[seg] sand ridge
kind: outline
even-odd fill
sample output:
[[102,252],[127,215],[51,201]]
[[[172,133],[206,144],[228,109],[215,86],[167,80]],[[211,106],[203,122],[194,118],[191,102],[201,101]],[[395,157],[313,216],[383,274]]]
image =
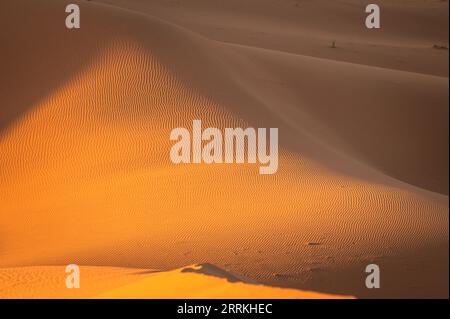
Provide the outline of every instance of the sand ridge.
[[265,286],[253,281],[249,281],[210,264],[201,264],[199,265],[192,265],[169,271],[111,267],[80,266],[84,277],[80,284],[80,289],[67,289],[64,284],[65,274],[63,266],[39,266],[20,268],[6,268],[0,269],[0,282],[9,282],[2,285],[2,298],[25,298],[29,299],[42,298],[84,298],[104,299],[119,298],[172,298],[183,299],[214,298],[226,299],[237,298],[258,298],[265,299],[272,298],[295,299],[323,299],[352,298],[348,296],[342,296]]

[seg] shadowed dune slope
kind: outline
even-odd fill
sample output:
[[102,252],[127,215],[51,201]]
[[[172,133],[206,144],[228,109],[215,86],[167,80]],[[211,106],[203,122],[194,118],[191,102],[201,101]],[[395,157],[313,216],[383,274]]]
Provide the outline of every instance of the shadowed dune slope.
[[[365,28],[365,6],[373,2],[366,0],[248,0],[244,2],[239,0],[193,0],[189,1],[145,0],[98,0],[101,2],[160,17],[214,40],[336,60],[381,67],[448,77],[448,52],[433,49],[433,45],[448,45],[448,1],[404,0],[382,0],[376,2],[381,8],[381,30],[369,30]],[[337,50],[329,47],[334,40],[337,45]]]
[[[72,264],[160,269],[173,269],[188,264],[209,262],[267,285],[367,297],[448,296],[448,195],[448,78],[301,55],[246,45],[220,43],[157,17],[92,2],[80,2],[83,17],[81,30],[64,29],[64,1],[48,1],[34,7],[29,0],[1,4],[0,18],[12,26],[20,18],[21,42],[0,31],[11,43],[0,63],[9,72],[0,74],[1,91],[0,180],[0,267]],[[173,165],[169,158],[169,132],[177,126],[190,127],[193,119],[201,119],[204,127],[279,127],[280,147],[279,171],[273,175],[259,175],[256,165]],[[363,287],[364,265],[376,261],[384,270],[383,291],[369,291]],[[45,10],[45,23],[41,25],[34,19]],[[125,269],[122,278],[119,284],[128,283]]]

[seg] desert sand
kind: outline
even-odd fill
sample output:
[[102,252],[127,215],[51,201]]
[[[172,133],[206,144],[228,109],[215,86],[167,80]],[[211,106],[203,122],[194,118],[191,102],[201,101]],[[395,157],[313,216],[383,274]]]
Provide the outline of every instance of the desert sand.
[[[203,298],[319,298],[349,296],[364,298],[448,297],[448,159],[448,49],[434,49],[433,45],[448,45],[448,1],[378,1],[383,11],[382,29],[372,32],[364,28],[364,0],[328,1],[235,0],[151,1],[136,0],[72,1],[81,7],[81,29],[71,30],[64,28],[66,0],[33,1],[20,0],[0,2],[0,21],[6,26],[0,32],[0,298]],[[280,153],[278,173],[261,176],[253,165],[173,165],[169,158],[169,132],[175,127],[189,127],[194,119],[201,119],[206,127],[279,127]],[[64,264],[80,264],[82,289],[65,289]],[[365,288],[365,266],[374,262],[381,268],[381,289]],[[229,273],[246,279],[230,280]],[[182,271],[199,268],[213,271]]]
[[294,289],[280,288],[262,285],[250,279],[240,277],[225,271],[211,264],[189,265],[182,268],[169,271],[163,271],[144,269],[109,267],[82,266],[83,279],[80,283],[80,289],[67,289],[63,284],[65,280],[64,267],[52,266],[41,266],[17,268],[4,268],[0,270],[0,281],[9,283],[2,285],[2,298],[60,298],[73,299],[80,298],[113,299],[168,298],[185,299],[214,298],[227,299],[231,298],[248,299],[256,298],[261,299],[346,299],[352,297],[319,293]]

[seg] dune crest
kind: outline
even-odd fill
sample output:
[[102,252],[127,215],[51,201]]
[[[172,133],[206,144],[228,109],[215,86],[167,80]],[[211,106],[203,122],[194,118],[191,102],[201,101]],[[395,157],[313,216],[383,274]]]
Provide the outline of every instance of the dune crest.
[[270,287],[257,284],[244,282],[240,280],[234,275],[227,272],[211,264],[197,264],[172,271],[162,272],[130,284],[107,292],[98,296],[100,298],[159,298],[194,299],[212,298],[225,299],[231,299],[235,298],[240,299],[271,299],[275,298],[286,299],[333,299],[350,298],[352,297],[317,293],[291,289]]
[[202,263],[168,271],[164,271],[134,268],[81,266],[80,271],[82,278],[79,289],[66,289],[65,284],[65,271],[63,266],[43,266],[4,268],[0,268],[0,276],[1,298],[132,298],[221,298],[225,299],[236,298],[262,298],[313,299],[323,298],[327,299],[346,298],[352,298],[347,296],[332,295],[306,291],[265,286],[253,281],[237,279],[239,277],[211,264]]

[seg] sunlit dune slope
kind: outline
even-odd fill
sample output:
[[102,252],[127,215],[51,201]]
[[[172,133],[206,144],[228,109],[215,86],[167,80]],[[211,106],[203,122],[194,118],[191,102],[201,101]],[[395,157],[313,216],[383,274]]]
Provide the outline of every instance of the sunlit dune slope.
[[65,285],[66,275],[62,266],[41,266],[0,269],[0,284],[3,298],[180,298],[184,299],[191,298],[256,298],[323,299],[350,298],[343,296],[317,293],[292,289],[284,289],[261,285],[252,281],[248,282],[211,264],[189,266],[174,270],[164,272],[155,270],[109,267],[81,266],[80,273],[82,277],[79,289],[67,289]]
[[229,298],[260,299],[272,298],[291,299],[328,299],[351,298],[344,296],[324,294],[313,292],[278,288],[260,285],[253,283],[246,283],[239,280],[235,276],[209,264],[204,264],[185,267],[177,270],[155,274],[146,278],[101,294],[97,297],[104,298],[167,298],[188,299],[197,298],[216,298],[225,299]]
[[[442,133],[448,130],[448,78],[323,59],[245,46],[218,43],[155,17],[94,3],[81,2],[83,17],[81,30],[63,30],[64,2],[44,0],[37,9],[30,1],[16,1],[14,6],[27,6],[26,14],[7,3],[1,3],[0,19],[13,25],[19,11],[24,25],[20,26],[24,41],[12,40],[0,62],[10,73],[1,73],[0,194],[0,267],[70,264],[161,269],[173,269],[188,264],[208,262],[266,284],[346,295],[370,296],[448,296],[448,195],[448,151],[448,137]],[[262,176],[255,165],[202,165],[174,166],[169,160],[169,131],[178,126],[190,127],[193,119],[201,119],[205,127],[278,127],[280,131],[280,161],[277,174]],[[162,280],[178,280],[178,274],[170,272],[162,276],[145,278],[105,296],[117,296],[137,287],[146,293],[142,297],[167,297],[163,291],[148,296],[146,287],[152,287]],[[386,272],[381,293],[364,289],[364,265],[376,261]],[[214,297],[229,292],[230,284],[208,279]],[[187,279],[201,291],[203,279],[190,274]],[[45,25],[33,24],[37,12],[45,12]],[[104,286],[106,291],[130,283],[124,279],[115,286]],[[27,24],[36,40],[25,40]],[[275,292],[260,288],[261,297]],[[22,77],[26,79],[21,86],[16,86]],[[208,290],[195,296],[208,296]]]
[[145,269],[110,267],[82,266],[80,272],[81,276],[79,289],[68,289],[66,286],[66,277],[65,266],[33,266],[27,267],[0,268],[0,298],[28,298],[92,298],[99,294],[131,283],[144,278],[153,271]]

